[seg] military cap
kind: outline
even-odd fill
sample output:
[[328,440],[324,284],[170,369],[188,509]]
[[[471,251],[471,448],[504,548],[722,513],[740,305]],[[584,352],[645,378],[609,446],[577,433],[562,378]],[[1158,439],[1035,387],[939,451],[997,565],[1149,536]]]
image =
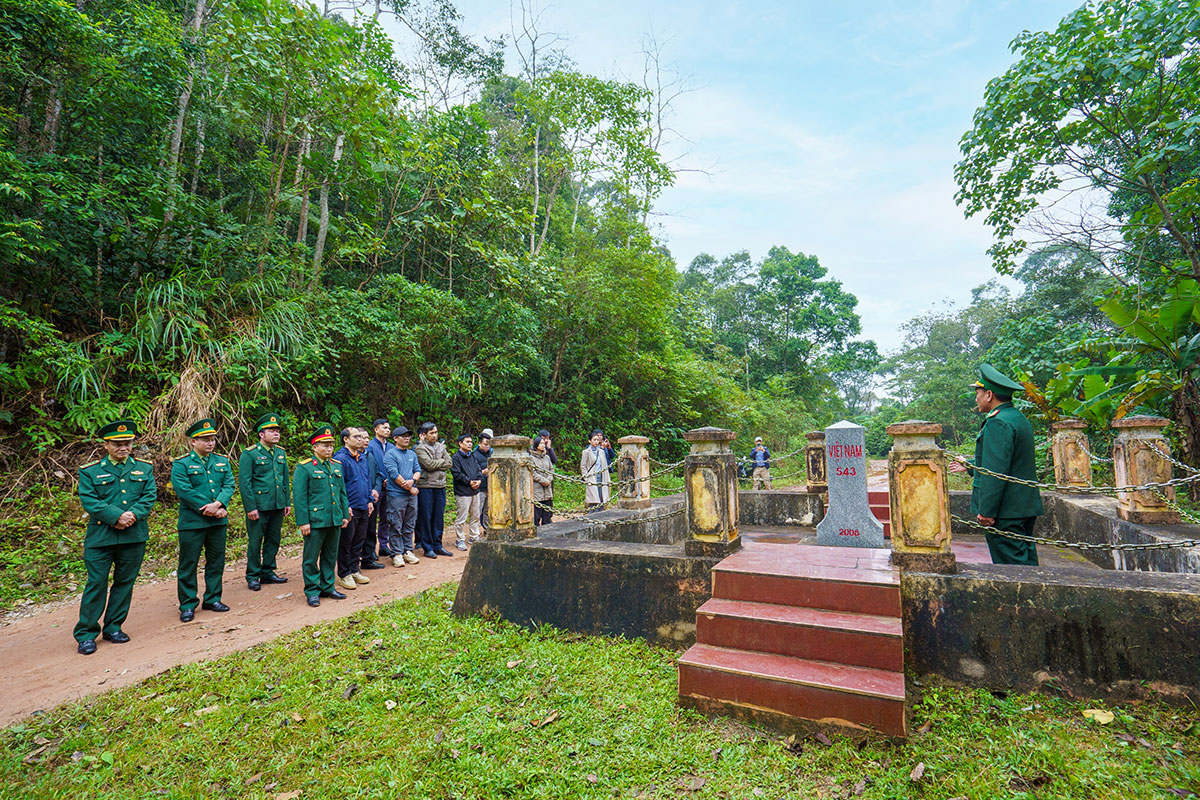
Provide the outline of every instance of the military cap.
[[186,429],[186,435],[191,438],[197,438],[217,435],[217,431],[215,428],[215,420],[208,418],[204,418],[194,423]]
[[1016,392],[1023,392],[1023,387],[988,364],[981,364],[980,369],[980,378],[969,386],[974,389],[985,389],[1001,395],[1011,395]]
[[130,440],[134,438],[138,435],[137,427],[135,422],[131,420],[119,420],[108,423],[97,430],[97,437],[107,441],[119,441]]
[[309,438],[310,445],[326,441],[334,441],[334,434],[331,425],[323,425],[317,427]]
[[261,415],[254,425],[254,431],[257,433],[270,428],[280,428],[279,417],[277,413],[273,412]]

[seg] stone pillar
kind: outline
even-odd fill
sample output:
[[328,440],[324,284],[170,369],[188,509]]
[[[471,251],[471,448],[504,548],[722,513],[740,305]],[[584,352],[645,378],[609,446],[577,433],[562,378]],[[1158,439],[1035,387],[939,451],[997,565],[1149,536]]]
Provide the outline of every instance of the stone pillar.
[[805,451],[806,470],[807,480],[806,491],[810,493],[827,493],[828,489],[826,470],[825,441],[825,431],[811,431],[806,435],[807,443]]
[[730,448],[730,443],[736,436],[731,430],[706,427],[686,432],[683,436],[690,444],[690,451],[685,462],[685,499],[690,539],[685,543],[685,554],[692,556],[721,557],[742,547],[738,530],[738,480],[736,458]]
[[[1115,480],[1117,486],[1129,486],[1168,481],[1172,476],[1172,465],[1155,452],[1155,447],[1163,453],[1170,454],[1169,446],[1162,431],[1170,421],[1159,417],[1136,416],[1115,420],[1111,426],[1118,430],[1113,449]],[[1133,492],[1119,492],[1117,512],[1120,518],[1131,522],[1153,524],[1178,524],[1181,516],[1174,511],[1152,489]],[[1170,501],[1174,501],[1174,486],[1157,490]]]
[[649,508],[651,504],[651,497],[649,476],[650,466],[648,451],[645,446],[649,441],[648,437],[632,435],[619,438],[621,449],[618,459],[617,471],[619,486],[619,495],[618,508],[639,509]]
[[532,497],[533,475],[532,462],[528,454],[531,441],[529,437],[514,435],[505,435],[492,438],[492,452],[488,461],[488,488],[487,509],[490,527],[486,535],[489,540],[516,541],[534,537],[537,531],[533,523],[533,504]]
[[1054,467],[1055,482],[1060,485],[1084,487],[1092,485],[1090,448],[1086,432],[1087,422],[1077,419],[1064,419],[1053,423],[1050,428],[1052,436],[1051,451]]
[[956,559],[951,547],[951,525],[947,474],[945,453],[935,444],[935,437],[943,431],[941,425],[923,421],[908,421],[887,426],[886,432],[893,437],[893,446],[888,457],[891,525],[893,553],[891,562],[900,569],[924,572],[956,573]]

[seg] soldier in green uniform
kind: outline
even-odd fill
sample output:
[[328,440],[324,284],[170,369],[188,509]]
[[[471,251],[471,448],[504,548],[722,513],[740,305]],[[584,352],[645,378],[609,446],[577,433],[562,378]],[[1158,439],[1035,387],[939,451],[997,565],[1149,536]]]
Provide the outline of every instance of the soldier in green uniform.
[[[230,608],[221,601],[228,517],[227,505],[235,493],[235,482],[229,458],[214,452],[217,434],[214,420],[206,418],[191,425],[185,433],[190,437],[192,453],[176,460],[172,464],[171,482],[179,501],[179,517],[177,525],[180,546],[177,575],[177,593],[182,623],[192,621],[197,604],[206,611],[225,612]],[[196,573],[202,549],[205,557],[205,591],[203,603],[198,601]]]
[[341,464],[333,458],[334,438],[332,427],[326,424],[317,428],[310,437],[315,457],[299,462],[293,475],[293,507],[299,531],[304,538],[302,568],[305,595],[309,606],[319,606],[321,596],[344,600],[347,595],[335,589],[334,578],[341,529],[349,523],[350,511]]
[[[1043,513],[1043,504],[1038,489],[977,472],[972,468],[977,465],[997,473],[1027,480],[1036,480],[1035,449],[1032,427],[1027,419],[1012,405],[1011,396],[1023,387],[986,364],[980,366],[980,379],[973,385],[977,409],[986,416],[976,439],[975,459],[964,464],[951,465],[952,472],[968,471],[973,477],[971,511],[982,525],[1031,536],[1036,518]],[[1038,558],[1035,544],[994,534],[985,533],[993,563],[1038,565]]]
[[248,539],[246,577],[248,589],[259,592],[262,583],[271,584],[287,583],[287,578],[276,575],[277,563],[276,558],[280,543],[283,519],[290,513],[289,476],[285,450],[277,445],[280,438],[280,427],[278,414],[270,413],[261,416],[253,426],[260,442],[244,449],[239,458],[238,484],[247,519],[247,535]]
[[[103,639],[117,644],[128,642],[130,637],[120,629],[129,611],[133,587],[142,563],[148,538],[147,518],[156,501],[156,487],[151,463],[131,458],[133,441],[137,434],[136,424],[129,420],[119,420],[101,427],[97,433],[108,455],[79,469],[79,494],[82,507],[90,515],[83,548],[88,579],[81,599],[79,620],[73,631],[78,653],[88,656],[96,651],[95,637],[101,633],[100,618],[104,613]],[[111,590],[107,587],[110,569],[113,577]]]

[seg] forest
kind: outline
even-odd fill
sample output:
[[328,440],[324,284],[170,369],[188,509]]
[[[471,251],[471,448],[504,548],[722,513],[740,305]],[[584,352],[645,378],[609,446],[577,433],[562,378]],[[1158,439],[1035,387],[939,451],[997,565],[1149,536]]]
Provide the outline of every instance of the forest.
[[[765,436],[779,452],[802,444],[804,432],[845,417],[866,425],[873,454],[887,452],[886,424],[911,417],[938,421],[950,446],[970,444],[978,423],[966,386],[983,360],[1027,384],[1025,407],[1040,427],[1061,416],[1084,416],[1101,436],[1113,418],[1137,412],[1169,415],[1180,452],[1192,464],[1199,455],[1200,201],[1197,179],[1200,8],[1183,0],[1088,2],[1049,32],[1026,32],[1013,41],[1014,65],[988,84],[954,171],[961,208],[993,229],[995,269],[1018,282],[977,286],[967,307],[940,306],[907,322],[902,346],[886,354],[860,335],[857,300],[815,255],[781,243],[757,260],[738,245],[678,264],[654,224],[655,201],[680,167],[664,155],[671,100],[660,52],[648,48],[641,82],[606,79],[579,71],[557,38],[527,20],[510,41],[472,40],[450,0],[373,0],[333,3],[282,0],[0,0],[0,468],[48,465],[27,480],[47,478],[107,419],[133,417],[162,449],[182,451],[182,429],[199,416],[214,416],[228,440],[244,439],[247,421],[267,409],[282,412],[293,444],[314,424],[436,420],[443,430],[555,431],[560,441],[580,441],[590,428],[649,435],[667,458],[683,454],[682,431],[703,424]],[[401,58],[383,23],[399,23],[419,45]]]

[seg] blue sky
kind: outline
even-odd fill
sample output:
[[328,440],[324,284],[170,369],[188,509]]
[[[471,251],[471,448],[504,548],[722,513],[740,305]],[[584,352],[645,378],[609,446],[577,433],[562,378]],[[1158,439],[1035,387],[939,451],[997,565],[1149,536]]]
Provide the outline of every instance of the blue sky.
[[[901,324],[944,300],[966,303],[971,288],[996,276],[985,252],[991,235],[978,220],[966,221],[952,199],[959,138],[969,127],[988,80],[1002,73],[1014,59],[1007,45],[1022,30],[1048,30],[1083,1],[881,0],[854,3],[583,0],[539,1],[540,29],[564,37],[561,44],[581,70],[608,78],[641,79],[643,38],[651,31],[663,46],[663,60],[688,78],[694,90],[677,99],[672,126],[689,141],[675,141],[667,152],[689,170],[658,201],[657,231],[683,269],[700,251],[720,257],[745,248],[757,261],[774,244],[817,256],[824,267],[858,297],[864,335],[888,352],[901,344]],[[493,36],[510,33],[510,10],[505,0],[457,0],[467,33]]]

